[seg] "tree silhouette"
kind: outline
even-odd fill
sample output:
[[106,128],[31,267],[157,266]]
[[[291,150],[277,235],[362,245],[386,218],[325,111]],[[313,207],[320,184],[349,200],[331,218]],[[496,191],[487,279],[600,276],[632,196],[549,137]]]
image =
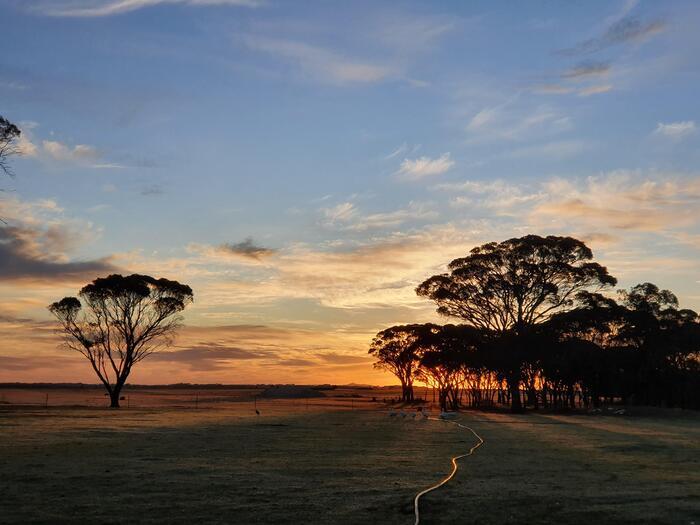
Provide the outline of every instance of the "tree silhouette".
[[194,299],[191,288],[176,281],[136,274],[125,276],[115,274],[104,278],[99,278],[80,289],[79,296],[85,304],[75,297],[66,297],[48,307],[60,323],[67,347],[85,356],[110,396],[111,407],[118,409],[121,391],[134,365],[162,347],[169,345],[176,330],[181,324],[181,318],[178,314]]
[[441,326],[430,324],[419,334],[419,343],[423,351],[419,367],[416,373],[416,378],[438,390],[439,403],[442,410],[457,410],[465,387],[479,370],[479,361],[478,356],[482,341],[480,330],[466,325],[449,325]]
[[20,129],[14,124],[2,116],[0,116],[0,170],[11,177],[13,174],[8,162],[9,157],[19,153],[19,149],[17,143],[21,133]]
[[[645,404],[656,403],[664,399],[668,405],[685,404],[684,400],[674,399],[687,397],[685,393],[688,371],[697,371],[700,355],[700,318],[696,312],[688,309],[678,309],[678,301],[675,295],[668,290],[662,290],[647,281],[619,294],[626,309],[626,319],[617,336],[619,343],[633,350],[635,367],[631,372],[634,376],[630,381],[631,391],[636,397],[635,402]],[[697,374],[693,383],[698,388]]]
[[432,276],[417,287],[416,293],[437,302],[439,314],[462,319],[469,325],[508,339],[508,344],[499,346],[509,354],[503,370],[509,386],[513,411],[521,411],[520,386],[527,360],[525,339],[533,326],[546,322],[558,313],[574,308],[579,293],[591,288],[598,290],[616,284],[616,279],[609,275],[606,268],[592,261],[592,252],[582,241],[569,237],[529,235],[500,242],[493,242],[474,248],[467,257],[453,260],[448,267],[451,273]]
[[522,392],[526,393],[525,406],[568,409],[618,403],[700,408],[700,315],[691,309],[681,309],[674,293],[647,282],[619,292],[619,303],[606,290],[617,283],[604,267],[592,261],[591,251],[582,241],[569,237],[530,235],[497,243],[490,243],[474,248],[467,257],[451,261],[448,273],[432,276],[417,287],[415,292],[436,302],[439,314],[462,319],[466,323],[457,325],[417,324],[390,327],[376,335],[369,352],[377,357],[376,367],[392,371],[401,380],[404,401],[411,400],[414,379],[436,389],[442,410],[459,408],[465,399],[471,407],[487,406],[495,402],[511,405],[513,411],[523,410]]
[[[539,326],[539,333],[542,344],[540,349],[542,378],[542,397],[544,405],[562,405],[566,392],[570,393],[577,383],[581,389],[585,404],[592,403],[594,407],[599,407],[602,394],[618,393],[621,384],[619,373],[623,365],[625,349],[619,346],[619,333],[624,329],[627,310],[613,299],[598,293],[580,292],[578,296],[579,307],[553,316],[548,323]],[[567,373],[562,373],[562,369],[569,369]],[[566,402],[571,403],[570,396]]]
[[384,369],[394,374],[401,383],[402,391],[402,401],[411,403],[414,399],[413,382],[427,337],[433,327],[439,329],[437,325],[425,325],[416,324],[394,326],[379,332],[374,338],[370,346],[369,352],[378,360],[373,364],[375,368]]

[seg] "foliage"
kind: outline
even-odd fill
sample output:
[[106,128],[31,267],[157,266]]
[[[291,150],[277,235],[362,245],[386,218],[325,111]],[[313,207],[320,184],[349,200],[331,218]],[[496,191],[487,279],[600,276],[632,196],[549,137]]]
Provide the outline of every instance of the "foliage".
[[448,266],[450,273],[432,276],[417,287],[417,293],[434,301],[440,314],[464,320],[466,324],[491,333],[502,341],[494,344],[501,347],[500,356],[504,361],[503,370],[511,392],[512,409],[518,412],[521,408],[519,392],[521,382],[527,375],[527,340],[536,325],[548,322],[554,316],[574,308],[580,295],[592,288],[597,291],[616,284],[616,279],[609,275],[606,268],[592,261],[592,252],[582,241],[569,237],[529,235],[497,243],[493,242],[473,248],[468,256],[453,260]]
[[394,374],[400,382],[402,387],[402,401],[409,402],[414,400],[413,383],[426,340],[433,329],[440,329],[437,325],[426,324],[424,325],[402,325],[389,328],[378,333],[371,343],[369,353],[376,357],[375,368],[384,369]]
[[469,256],[451,261],[450,273],[430,277],[417,288],[417,293],[435,301],[441,314],[462,319],[463,325],[416,324],[389,328],[378,334],[370,351],[378,357],[377,365],[401,376],[402,385],[412,385],[414,378],[436,389],[442,409],[457,409],[465,400],[472,406],[483,406],[497,400],[519,410],[523,402],[535,408],[589,406],[595,408],[608,401],[700,408],[700,317],[692,310],[680,309],[675,294],[646,282],[618,293],[620,301],[604,292],[617,283],[604,267],[592,262],[592,252],[580,241],[567,237],[540,237],[531,235],[498,243],[490,243],[473,249]]
[[12,176],[12,171],[8,162],[8,158],[19,153],[17,142],[21,133],[20,129],[14,124],[2,116],[0,116],[0,169],[6,174]]
[[191,288],[176,281],[136,274],[125,276],[115,274],[104,278],[98,278],[80,290],[79,295],[83,303],[77,297],[66,297],[49,305],[49,310],[59,320],[67,347],[80,353],[87,358],[97,376],[109,393],[113,407],[119,407],[119,395],[134,365],[159,349],[170,344],[173,335],[182,322],[179,314],[194,299]]

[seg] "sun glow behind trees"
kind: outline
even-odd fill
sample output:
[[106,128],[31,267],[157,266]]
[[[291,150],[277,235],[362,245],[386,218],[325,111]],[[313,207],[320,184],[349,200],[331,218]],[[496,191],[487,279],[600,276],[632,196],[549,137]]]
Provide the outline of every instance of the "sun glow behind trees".
[[474,248],[469,256],[450,262],[450,273],[433,276],[417,287],[417,293],[435,301],[442,316],[464,319],[465,325],[419,324],[393,327],[378,333],[369,351],[378,359],[375,365],[394,372],[403,386],[403,401],[413,401],[412,382],[417,379],[437,389],[441,408],[458,409],[465,394],[472,407],[493,403],[496,392],[499,402],[510,401],[512,411],[522,411],[524,391],[527,405],[576,406],[576,396],[584,405],[597,407],[605,399],[620,398],[624,401],[675,406],[700,406],[700,319],[694,310],[679,310],[676,296],[647,282],[620,293],[621,305],[599,292],[617,284],[604,267],[591,261],[592,253],[581,241],[568,237],[541,237],[532,235]]

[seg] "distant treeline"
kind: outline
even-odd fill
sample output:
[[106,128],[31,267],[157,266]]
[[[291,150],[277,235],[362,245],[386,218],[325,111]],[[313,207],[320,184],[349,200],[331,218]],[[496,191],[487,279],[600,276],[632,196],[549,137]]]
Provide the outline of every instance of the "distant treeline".
[[[243,390],[260,389],[283,386],[290,386],[301,387],[319,390],[334,390],[338,386],[329,384],[317,385],[263,384],[203,384],[177,383],[173,384],[143,385],[141,384],[126,384],[125,388],[132,390],[188,390],[192,389],[203,390],[231,390],[238,389]],[[92,389],[94,388],[101,389],[105,387],[100,384],[70,383],[24,383],[17,382],[13,383],[0,383],[0,389]]]
[[617,284],[606,268],[590,261],[593,255],[583,242],[567,237],[528,236],[474,248],[468,256],[450,263],[450,273],[431,277],[417,288],[417,293],[435,301],[441,314],[462,319],[465,324],[418,324],[395,326],[377,333],[369,350],[377,359],[375,366],[393,372],[402,384],[403,402],[413,401],[413,382],[420,381],[436,389],[442,409],[456,409],[462,405],[476,407],[507,402],[515,412],[525,407],[594,407],[614,402],[700,409],[700,317],[690,309],[679,309],[676,295],[647,282],[617,293],[617,299],[603,292]]

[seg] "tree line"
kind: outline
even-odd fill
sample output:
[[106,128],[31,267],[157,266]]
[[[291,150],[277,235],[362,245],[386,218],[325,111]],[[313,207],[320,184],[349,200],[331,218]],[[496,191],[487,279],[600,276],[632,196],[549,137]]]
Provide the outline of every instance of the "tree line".
[[450,262],[448,273],[432,276],[416,287],[417,294],[436,302],[438,314],[461,320],[461,324],[440,325],[431,323],[394,326],[377,333],[368,350],[376,359],[375,367],[392,372],[402,385],[402,402],[414,401],[413,383],[417,381],[434,388],[442,410],[455,410],[462,406],[480,407],[507,403],[515,413],[527,407],[595,407],[614,402],[700,409],[700,318],[695,311],[680,308],[676,295],[651,283],[638,284],[613,296],[611,292],[618,281],[604,267],[593,261],[592,251],[581,241],[570,237],[528,235],[498,243],[494,242],[473,248],[467,256]]

